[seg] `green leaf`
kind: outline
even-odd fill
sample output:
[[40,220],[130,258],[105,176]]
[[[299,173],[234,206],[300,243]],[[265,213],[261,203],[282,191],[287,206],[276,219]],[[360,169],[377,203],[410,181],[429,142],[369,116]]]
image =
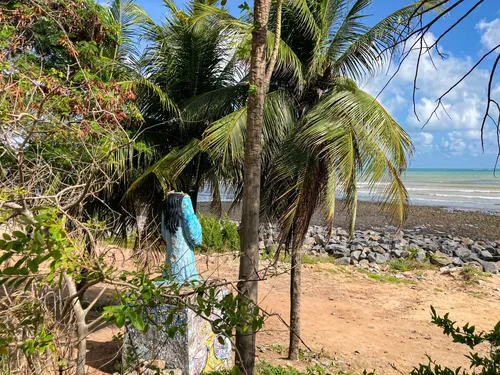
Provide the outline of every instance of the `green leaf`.
[[37,258],[33,259],[31,259],[27,261],[27,265],[30,270],[30,271],[34,273],[38,271],[39,267],[39,264]]
[[141,331],[144,331],[145,329],[145,325],[144,321],[141,316],[134,310],[132,310],[128,312],[128,315],[130,319],[133,326],[137,329]]
[[25,233],[18,231],[14,231],[12,234],[17,238],[21,240],[26,241],[27,239],[27,235],[26,237]]
[[122,328],[125,322],[125,316],[122,314],[116,316],[115,321],[117,328]]
[[1,264],[13,256],[15,254],[12,252],[6,252],[1,256],[0,257],[0,264]]

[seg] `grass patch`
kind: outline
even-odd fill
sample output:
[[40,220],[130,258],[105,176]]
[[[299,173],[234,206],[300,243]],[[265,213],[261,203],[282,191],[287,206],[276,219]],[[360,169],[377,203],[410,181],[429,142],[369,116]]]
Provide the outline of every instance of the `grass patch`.
[[291,366],[285,366],[287,367],[279,366],[275,366],[265,361],[260,361],[256,366],[256,373],[259,375],[325,375],[325,369],[318,365],[309,367],[305,371],[301,371]]
[[[312,256],[305,253],[302,257],[302,264],[314,265],[317,264],[335,264],[335,258],[328,256]],[[285,263],[291,263],[291,257],[289,254],[285,254],[282,250],[279,255],[278,260]],[[274,261],[275,257],[275,251],[272,251],[270,255],[265,253],[261,255],[260,259],[265,261],[266,260]]]
[[473,266],[466,266],[461,269],[460,273],[463,279],[468,282],[474,282],[478,280],[480,280],[484,281],[488,278],[492,276],[491,274],[484,272]]
[[413,284],[413,282],[409,280],[405,279],[399,279],[394,276],[390,275],[378,274],[370,272],[369,271],[364,269],[358,268],[358,272],[362,273],[367,275],[370,279],[386,283],[399,284]]
[[429,263],[422,262],[415,259],[409,258],[399,258],[397,259],[393,259],[388,262],[388,266],[390,270],[395,271],[404,272],[418,270],[429,270],[436,269],[436,266]]
[[335,258],[330,256],[311,256],[306,254],[302,256],[302,263],[305,264],[334,264],[335,262]]
[[285,348],[285,345],[279,344],[272,344],[268,346],[267,345],[267,349],[281,355],[286,355],[288,354],[288,350],[286,346]]

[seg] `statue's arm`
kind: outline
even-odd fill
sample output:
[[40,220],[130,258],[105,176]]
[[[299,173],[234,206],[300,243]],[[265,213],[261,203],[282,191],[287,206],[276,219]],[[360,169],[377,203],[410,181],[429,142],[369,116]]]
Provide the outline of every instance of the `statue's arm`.
[[202,243],[202,229],[198,219],[194,211],[190,196],[185,196],[182,202],[183,222],[184,228],[189,241],[194,247],[199,247]]

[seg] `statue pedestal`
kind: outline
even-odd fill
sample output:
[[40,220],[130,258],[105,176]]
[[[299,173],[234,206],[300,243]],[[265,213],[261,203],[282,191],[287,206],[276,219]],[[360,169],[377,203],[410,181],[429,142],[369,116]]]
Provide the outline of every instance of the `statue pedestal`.
[[[220,311],[213,311],[209,317],[201,317],[185,306],[179,307],[171,305],[160,305],[149,309],[146,314],[152,316],[157,325],[151,324],[148,332],[141,332],[129,327],[125,332],[123,354],[124,359],[123,363],[126,363],[127,353],[131,351],[141,360],[147,363],[156,363],[168,370],[180,370],[183,375],[198,375],[202,373],[232,368],[232,353],[231,342],[224,337],[224,345],[220,343],[218,337],[212,330],[209,320],[219,319]],[[183,337],[177,332],[174,338],[169,338],[167,334],[168,327],[159,328],[160,322],[165,322],[169,314],[175,308],[177,308],[172,325],[183,327],[187,333]],[[227,294],[227,288],[217,288],[217,294],[220,299]],[[191,295],[186,302],[191,305],[196,304],[196,297]]]

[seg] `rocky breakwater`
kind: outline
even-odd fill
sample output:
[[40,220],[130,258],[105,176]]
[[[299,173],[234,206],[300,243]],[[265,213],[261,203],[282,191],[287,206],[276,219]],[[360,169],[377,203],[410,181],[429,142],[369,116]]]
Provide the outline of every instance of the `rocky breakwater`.
[[[307,236],[304,242],[304,251],[310,255],[324,257],[330,256],[336,258],[335,262],[342,265],[356,265],[367,268],[376,264],[383,264],[388,262],[392,259],[407,258],[423,262],[429,262],[439,267],[453,266],[458,267],[473,265],[487,272],[495,274],[500,271],[500,240],[494,241],[486,241],[450,236],[441,236],[422,234],[414,234],[387,232],[379,232],[371,230],[363,231],[356,231],[352,239],[343,228],[335,228],[329,237],[326,227],[313,226],[309,228]],[[278,234],[273,225],[267,224],[261,228],[260,237],[261,241],[260,247],[270,253],[276,245]]]

